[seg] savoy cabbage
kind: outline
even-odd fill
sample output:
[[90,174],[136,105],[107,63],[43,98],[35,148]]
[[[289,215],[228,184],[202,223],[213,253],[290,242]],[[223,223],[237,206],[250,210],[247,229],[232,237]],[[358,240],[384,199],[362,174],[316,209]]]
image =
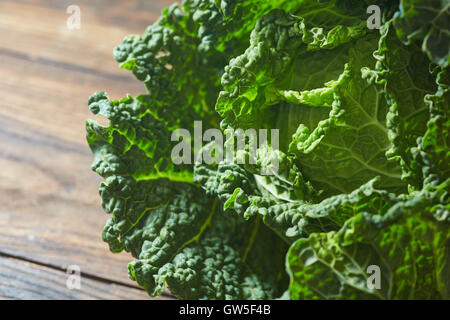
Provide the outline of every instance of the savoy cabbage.
[[[368,1],[356,0],[186,0],[164,10],[161,17],[140,36],[128,36],[114,51],[114,58],[145,84],[148,93],[112,102],[104,92],[97,92],[88,100],[91,111],[109,118],[109,126],[102,126],[90,119],[87,123],[87,139],[94,156],[93,170],[104,178],[100,191],[104,210],[112,215],[103,230],[103,238],[113,252],[129,251],[135,258],[128,266],[130,276],[151,295],[160,295],[166,286],[178,297],[184,299],[379,299],[450,299],[449,111],[450,95],[449,54],[450,50],[449,1],[433,0]],[[175,165],[170,156],[174,145],[170,134],[179,127],[192,132],[195,120],[201,120],[204,128],[280,129],[280,148],[260,147],[254,164],[219,162]],[[379,28],[368,28],[368,7],[375,4],[380,9]],[[273,156],[279,161],[279,169],[271,175],[259,175],[259,169]],[[370,266],[378,266],[381,277],[377,287],[368,286]]]

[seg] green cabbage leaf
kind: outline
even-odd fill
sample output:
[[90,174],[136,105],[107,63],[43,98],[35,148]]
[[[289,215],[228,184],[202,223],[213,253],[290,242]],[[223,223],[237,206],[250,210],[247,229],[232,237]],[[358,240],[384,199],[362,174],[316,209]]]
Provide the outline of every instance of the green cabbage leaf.
[[[110,217],[101,235],[113,253],[128,251],[135,259],[128,264],[129,276],[152,296],[159,295],[167,288],[181,299],[450,299],[450,145],[449,2],[414,0],[385,1],[327,0],[185,0],[163,11],[161,17],[141,35],[129,35],[114,50],[114,57],[122,68],[130,71],[145,84],[146,92],[139,96],[112,100],[103,92],[93,93],[88,102],[92,114],[107,117],[109,124],[103,126],[93,119],[86,122],[87,140],[94,157],[92,169],[104,179],[99,190],[104,210]],[[204,153],[218,154],[212,141],[202,141],[199,151],[195,133],[195,121],[201,121],[203,130],[214,129],[223,133],[225,145],[234,143],[235,137],[227,134],[239,129],[271,132],[267,143],[255,143],[249,135],[243,150],[232,150],[230,158],[206,162],[194,157]],[[177,129],[189,134],[183,138],[192,161],[180,164],[173,161],[173,150],[181,142],[172,138]],[[367,9],[374,4],[379,7],[379,28],[369,28],[368,20],[378,13]]]

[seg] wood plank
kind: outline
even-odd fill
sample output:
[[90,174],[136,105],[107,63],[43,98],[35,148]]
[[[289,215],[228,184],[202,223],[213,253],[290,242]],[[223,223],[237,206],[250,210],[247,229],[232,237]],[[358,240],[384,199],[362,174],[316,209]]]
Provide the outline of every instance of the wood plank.
[[78,0],[75,2],[72,0],[2,0],[2,2],[10,2],[10,3],[31,5],[59,10],[65,12],[67,7],[74,4],[78,5],[81,9],[90,8],[94,9],[98,14],[98,18],[108,25],[118,24],[132,30],[139,32],[149,24],[149,21],[153,21],[158,18],[163,8],[168,7],[175,2],[181,2],[181,0],[129,0],[125,1],[121,0],[98,0],[94,1],[86,0]]
[[84,124],[87,119],[93,117],[87,106],[87,101],[90,95],[96,91],[106,90],[112,98],[121,98],[129,94],[135,96],[145,92],[143,84],[135,79],[125,82],[102,74],[98,74],[60,64],[44,63],[40,61],[30,60],[25,57],[0,51],[0,58],[2,62],[0,69],[2,76],[0,80],[0,91],[2,95],[0,102],[0,116],[4,116],[19,120],[32,127],[41,130],[47,134],[62,138],[70,142],[85,146],[85,135]]
[[134,81],[129,85],[97,75],[76,70],[67,70],[58,65],[48,65],[19,57],[3,55],[0,71],[5,76],[0,79],[0,91],[4,98],[0,102],[0,165],[7,170],[0,170],[0,225],[0,237],[3,251],[20,255],[59,266],[77,264],[89,272],[131,283],[127,276],[127,263],[131,258],[127,255],[111,255],[101,239],[101,230],[107,217],[101,208],[97,189],[101,179],[89,169],[93,158],[85,141],[84,121],[91,115],[85,102],[95,87],[102,84],[113,89],[113,96],[118,98],[129,92],[137,94],[141,91],[134,86],[140,82]]
[[[70,274],[63,271],[24,261],[0,256],[0,299],[52,300],[107,299],[125,299],[130,300],[143,299],[147,299],[146,293],[141,290],[120,285],[96,280],[83,275],[81,270],[80,283],[80,289],[69,289],[67,286],[67,281]],[[171,298],[163,297],[152,298],[155,299],[162,299],[166,300]]]
[[[64,1],[0,1],[0,95],[0,180],[0,252],[38,261],[62,269],[73,264],[79,265],[82,271],[103,278],[135,286],[127,276],[127,264],[132,258],[127,254],[113,255],[101,240],[101,230],[108,216],[102,211],[97,190],[100,180],[90,169],[92,157],[85,141],[84,121],[92,117],[86,105],[90,94],[97,90],[107,90],[112,98],[120,98],[128,93],[136,95],[144,92],[144,86],[125,70],[119,70],[111,55],[112,47],[120,42],[121,38],[135,29],[143,30],[150,20],[156,17],[143,11],[141,18],[133,22],[140,3],[150,3],[160,11],[167,1],[129,1],[135,5],[123,5],[107,11],[107,1],[80,1],[85,19],[79,33],[68,33],[64,28],[66,18]],[[96,6],[100,2],[104,9]]]
[[128,283],[133,284],[127,277],[127,264],[131,258],[128,254],[113,255],[101,239],[101,231],[107,216],[102,210],[97,190],[100,179],[93,172],[89,172],[91,157],[86,147],[80,147],[26,126],[15,120],[0,118],[0,167],[7,169],[0,171],[0,235],[1,251],[47,263],[62,268],[75,263],[88,273]]
[[112,1],[100,0],[92,1],[84,0],[75,2],[81,10],[81,29],[69,30],[66,23],[69,16],[66,12],[67,7],[75,3],[71,1],[48,1],[44,0],[22,1],[0,1],[0,48],[6,48],[29,56],[35,59],[44,58],[78,65],[87,68],[129,75],[123,70],[119,70],[117,64],[112,57],[113,48],[120,43],[127,34],[142,34],[148,25],[158,18],[162,9],[175,1],[168,0],[150,1],[141,0],[137,1]]

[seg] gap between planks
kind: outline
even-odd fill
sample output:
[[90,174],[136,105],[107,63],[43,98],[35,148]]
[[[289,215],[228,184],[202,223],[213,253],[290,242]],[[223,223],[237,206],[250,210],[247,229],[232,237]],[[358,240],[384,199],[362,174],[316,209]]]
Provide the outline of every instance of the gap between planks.
[[[0,257],[7,258],[29,263],[58,271],[65,273],[67,272],[67,268],[58,266],[53,264],[42,262],[37,260],[15,255],[8,253],[0,251]],[[80,276],[91,280],[100,282],[106,284],[113,284],[137,290],[142,290],[140,287],[128,284],[123,282],[105,278],[89,273],[84,272],[80,272]],[[170,299],[176,299],[171,293],[166,290],[160,296]]]

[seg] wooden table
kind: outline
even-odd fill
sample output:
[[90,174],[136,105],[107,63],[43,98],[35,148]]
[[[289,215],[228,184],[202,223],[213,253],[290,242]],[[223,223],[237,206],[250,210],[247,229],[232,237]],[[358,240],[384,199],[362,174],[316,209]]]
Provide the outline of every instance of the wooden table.
[[[127,277],[127,263],[132,259],[127,253],[111,254],[101,239],[101,230],[108,216],[102,210],[97,189],[101,180],[90,168],[92,157],[85,141],[85,120],[92,117],[87,106],[87,98],[97,90],[107,91],[111,98],[117,99],[129,94],[136,95],[144,92],[144,86],[127,71],[119,69],[112,57],[112,50],[128,33],[141,34],[149,24],[157,19],[162,9],[174,0],[10,0],[0,0],[0,298],[7,299],[147,299],[148,295]],[[66,22],[70,15],[66,12],[68,5],[77,4],[81,10],[81,29],[68,30]],[[81,273],[81,290],[69,290],[66,285],[68,277],[67,268],[72,265],[80,266]],[[162,299],[171,298],[163,295]]]

